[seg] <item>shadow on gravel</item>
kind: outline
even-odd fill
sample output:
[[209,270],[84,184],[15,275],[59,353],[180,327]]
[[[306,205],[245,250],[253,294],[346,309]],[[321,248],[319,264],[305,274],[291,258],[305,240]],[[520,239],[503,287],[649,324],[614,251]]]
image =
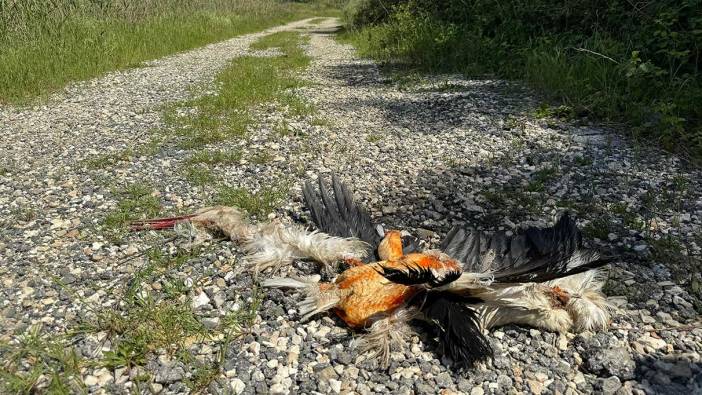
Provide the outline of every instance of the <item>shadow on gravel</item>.
[[651,393],[662,394],[687,394],[692,389],[694,393],[702,393],[702,363],[698,362],[693,362],[681,356],[677,357],[667,357],[647,356],[647,357],[636,360],[636,376],[641,378],[637,381],[648,380],[648,385],[646,389]]
[[436,82],[418,81],[411,81],[403,88],[403,82],[384,76],[375,65],[367,64],[348,63],[328,67],[328,74],[350,87],[372,87],[396,85],[388,94],[362,97],[354,96],[330,104],[334,110],[351,114],[364,114],[370,111],[381,111],[386,125],[393,128],[408,128],[419,133],[440,133],[450,128],[473,124],[480,126],[493,123],[506,117],[532,110],[535,106],[532,101],[519,99],[524,95],[514,94],[517,87],[503,81],[483,80],[459,80],[453,81],[448,77]]

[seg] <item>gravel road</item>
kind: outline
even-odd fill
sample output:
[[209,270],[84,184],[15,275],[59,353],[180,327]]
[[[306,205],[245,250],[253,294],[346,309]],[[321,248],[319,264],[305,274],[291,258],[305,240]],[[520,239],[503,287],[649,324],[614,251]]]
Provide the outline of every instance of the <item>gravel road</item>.
[[[702,174],[676,157],[638,144],[604,127],[584,121],[570,121],[545,116],[537,95],[515,84],[496,80],[466,80],[457,75],[395,79],[333,37],[337,21],[330,18],[316,25],[302,21],[218,43],[73,85],[38,106],[0,108],[0,341],[15,347],[21,334],[40,325],[46,336],[71,333],[70,345],[84,361],[78,378],[90,393],[189,393],[200,366],[220,360],[222,369],[201,391],[213,393],[368,393],[435,394],[534,393],[679,394],[702,393],[702,331],[697,312],[702,308],[700,266],[702,239]],[[249,54],[248,45],[265,34],[294,29],[310,36],[306,50],[313,61],[302,77],[311,83],[293,92],[316,107],[316,114],[299,116],[274,103],[255,110],[257,123],[244,138],[215,143],[205,149],[234,150],[244,153],[240,163],[211,165],[223,185],[256,191],[272,185],[290,185],[290,192],[271,216],[286,221],[301,221],[300,183],[335,171],[355,189],[357,197],[379,223],[417,233],[428,246],[436,245],[453,224],[466,223],[482,229],[513,229],[523,225],[546,224],[565,209],[576,212],[590,243],[622,257],[611,268],[605,291],[618,308],[609,332],[560,335],[512,325],[489,332],[496,358],[487,366],[462,374],[454,373],[448,361],[439,359],[434,342],[421,329],[405,352],[394,353],[388,371],[348,348],[354,334],[330,314],[299,324],[294,304],[300,295],[276,290],[264,296],[252,325],[221,353],[219,339],[199,339],[188,344],[195,363],[162,349],[153,350],[141,367],[114,367],[99,363],[115,348],[109,332],[74,331],[78,325],[97,318],[102,311],[124,311],[124,292],[136,283],[141,291],[163,298],[168,284],[179,283],[195,318],[207,328],[218,328],[228,315],[257,299],[250,275],[233,273],[243,254],[234,243],[211,241],[184,265],[166,268],[156,276],[139,277],[152,247],[171,253],[179,244],[152,233],[131,234],[114,241],[102,231],[104,218],[115,210],[120,199],[119,189],[137,183],[149,185],[166,213],[191,211],[209,203],[218,187],[191,185],[181,170],[192,152],[166,144],[154,154],[139,154],[98,169],[85,164],[93,157],[142,147],[156,131],[165,128],[164,107],[198,95],[211,94],[213,77],[233,58]],[[310,271],[306,263],[296,263],[291,272]],[[48,385],[49,378],[41,376],[39,388]],[[268,161],[251,160],[264,152]]]

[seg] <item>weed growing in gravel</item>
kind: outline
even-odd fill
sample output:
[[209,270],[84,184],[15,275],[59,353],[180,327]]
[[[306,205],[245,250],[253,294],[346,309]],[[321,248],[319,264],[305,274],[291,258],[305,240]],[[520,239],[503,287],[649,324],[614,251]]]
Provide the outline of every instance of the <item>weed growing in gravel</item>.
[[127,148],[108,154],[97,155],[82,161],[88,169],[103,169],[108,168],[120,162],[127,162],[138,156],[146,156],[155,155],[160,149],[164,138],[158,135],[154,135],[148,142],[133,148],[131,147]]
[[314,126],[324,126],[328,127],[331,126],[331,121],[327,118],[320,116],[316,116],[310,120],[310,124]]
[[277,123],[274,127],[274,131],[280,136],[282,136],[282,137],[291,135],[294,133],[288,122],[285,120],[281,120],[281,121]]
[[543,103],[534,111],[533,115],[537,118],[557,118],[566,120],[570,120],[575,117],[575,113],[572,107],[565,105],[555,106],[551,106],[545,103]]
[[259,152],[253,156],[251,158],[251,162],[259,165],[263,165],[271,162],[273,158],[273,157],[269,152],[264,150]]
[[195,164],[186,167],[185,175],[187,180],[192,184],[198,186],[202,186],[210,184],[216,181],[217,179],[213,172],[206,166],[199,164]]
[[555,179],[559,175],[559,170],[555,167],[547,167],[542,169],[535,172],[532,176],[530,182],[527,187],[527,191],[532,192],[543,192],[547,183]]
[[213,334],[200,322],[187,301],[171,300],[163,299],[158,301],[154,295],[148,293],[136,297],[120,312],[109,312],[103,317],[98,318],[99,325],[97,329],[107,332],[112,341],[112,350],[105,353],[102,365],[111,369],[124,366],[129,367],[144,365],[150,352],[158,350],[165,350],[167,354],[173,355],[179,350],[186,349],[189,344],[209,337]]
[[595,218],[581,229],[583,233],[587,238],[596,238],[602,240],[607,240],[609,233],[615,232],[615,225],[611,219],[604,216],[600,216]]
[[80,392],[85,392],[85,387],[81,379],[80,371],[85,364],[72,347],[66,347],[66,343],[62,337],[43,333],[40,324],[30,328],[23,334],[17,337],[16,343],[6,343],[0,342],[0,356],[3,362],[0,371],[0,388],[3,393],[15,394],[36,393],[40,387],[42,392],[57,394],[66,394]]
[[382,138],[382,136],[381,135],[370,133],[366,138],[367,141],[371,143],[375,143],[381,140]]
[[184,148],[196,148],[232,137],[244,135],[253,122],[249,110],[259,105],[277,100],[283,105],[288,107],[293,114],[302,115],[309,114],[313,109],[298,98],[284,91],[301,86],[303,82],[296,76],[296,72],[306,67],[310,60],[300,46],[306,39],[296,32],[280,32],[264,37],[252,44],[251,48],[261,50],[276,47],[282,52],[283,56],[265,57],[246,56],[236,59],[218,75],[215,85],[219,87],[217,94],[204,96],[184,104],[184,106],[198,109],[189,115],[178,117],[169,117],[168,120],[176,123],[176,132],[182,139],[180,145]]
[[256,192],[252,192],[244,188],[222,187],[217,194],[215,198],[215,203],[230,206],[234,206],[244,210],[250,215],[254,216],[259,220],[264,218],[278,206],[280,202],[287,194],[289,188],[278,186],[280,187],[271,187],[263,188]]
[[[81,332],[106,334],[112,345],[98,364],[111,369],[122,367],[132,368],[145,365],[155,353],[164,353],[184,364],[191,374],[186,383],[194,392],[204,389],[209,383],[220,375],[225,353],[232,341],[243,333],[255,317],[260,302],[257,296],[252,303],[237,311],[231,311],[224,316],[216,328],[208,328],[202,323],[198,314],[191,307],[188,295],[190,288],[181,280],[171,278],[167,273],[180,270],[190,260],[201,255],[204,247],[192,249],[179,249],[173,254],[154,249],[147,254],[148,264],[136,272],[124,290],[120,304],[116,309],[100,311],[95,319],[82,326]],[[194,359],[190,353],[191,346],[206,340],[215,341],[219,348],[219,353],[216,359],[203,362]],[[149,381],[151,377],[143,377],[144,381]]]
[[294,95],[290,93],[283,93],[276,101],[283,106],[287,110],[290,115],[302,117],[307,116],[314,114],[317,110],[312,104],[305,101],[299,97]]
[[540,207],[538,200],[534,198],[531,193],[522,190],[518,188],[506,187],[499,190],[487,190],[480,192],[486,203],[492,207],[490,211],[497,215],[500,211],[505,212],[508,217],[513,221],[518,219],[527,217],[531,215],[539,213]]
[[114,153],[99,155],[87,159],[83,162],[88,168],[93,169],[104,169],[109,167],[119,162],[124,162],[129,160],[134,156],[135,152],[133,148],[126,148],[128,149],[121,150]]
[[118,237],[125,232],[125,225],[134,220],[142,218],[147,218],[156,216],[161,211],[161,205],[158,197],[154,195],[154,189],[150,185],[139,183],[135,183],[123,189],[119,190],[113,192],[119,200],[116,209],[106,216],[103,224],[113,236]]

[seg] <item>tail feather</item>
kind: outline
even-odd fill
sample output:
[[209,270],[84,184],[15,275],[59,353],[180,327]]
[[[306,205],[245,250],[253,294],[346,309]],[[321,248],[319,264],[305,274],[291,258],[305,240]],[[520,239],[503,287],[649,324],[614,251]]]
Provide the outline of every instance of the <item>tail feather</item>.
[[399,308],[387,316],[381,318],[372,323],[368,330],[369,333],[360,336],[352,341],[351,348],[358,349],[361,354],[368,352],[370,353],[370,358],[379,358],[381,367],[386,368],[389,366],[391,352],[397,350],[403,350],[413,332],[408,322],[415,318],[417,314],[416,310],[412,308]]

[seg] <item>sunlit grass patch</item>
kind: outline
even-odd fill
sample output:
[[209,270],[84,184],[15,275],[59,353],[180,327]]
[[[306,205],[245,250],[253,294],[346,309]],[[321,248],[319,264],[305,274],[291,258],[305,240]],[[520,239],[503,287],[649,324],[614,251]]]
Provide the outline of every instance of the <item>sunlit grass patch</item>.
[[222,164],[233,164],[237,163],[242,159],[242,155],[240,151],[222,150],[215,151],[201,150],[192,154],[187,161],[188,164],[205,164],[209,165]]
[[248,130],[255,122],[250,112],[255,107],[262,104],[277,101],[282,105],[287,106],[293,114],[304,115],[312,113],[314,109],[308,104],[297,97],[285,91],[305,84],[296,74],[308,65],[310,60],[301,47],[307,38],[296,32],[280,32],[263,37],[251,45],[252,49],[278,48],[282,52],[281,56],[266,57],[246,56],[235,59],[217,77],[215,84],[218,88],[216,94],[203,96],[197,99],[184,103],[183,106],[197,109],[189,115],[178,117],[169,116],[168,121],[175,124],[175,132],[181,138],[180,147],[191,149],[197,148],[231,138],[245,136]]
[[186,179],[192,184],[197,186],[201,186],[213,183],[218,179],[213,172],[205,165],[197,164],[187,166],[185,171]]
[[215,203],[224,205],[237,207],[246,211],[249,215],[253,215],[259,220],[263,219],[274,210],[288,193],[288,188],[281,186],[269,187],[263,188],[258,191],[252,192],[245,188],[231,187],[221,187],[215,197]]
[[108,71],[137,66],[143,61],[160,57],[294,20],[321,14],[339,13],[330,2],[318,1],[308,3],[267,0],[240,0],[208,2],[186,2],[175,0],[146,1],[140,0],[126,2],[110,0],[97,2],[53,1],[26,0],[12,3],[4,8],[0,2],[0,101],[20,103],[32,98],[58,90],[71,81],[84,80]]
[[130,147],[105,154],[96,155],[81,161],[87,168],[95,170],[98,169],[105,169],[113,166],[116,164],[124,162],[128,162],[139,156],[152,156],[158,153],[164,140],[163,136],[155,133],[149,141],[136,147]]

